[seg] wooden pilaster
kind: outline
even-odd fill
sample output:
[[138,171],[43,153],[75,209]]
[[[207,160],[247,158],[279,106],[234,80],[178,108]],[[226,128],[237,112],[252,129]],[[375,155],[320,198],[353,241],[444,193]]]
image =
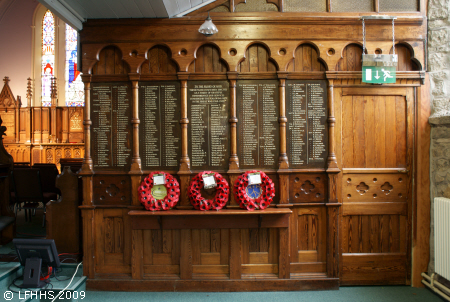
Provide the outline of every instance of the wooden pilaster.
[[85,155],[83,164],[82,169],[83,172],[93,172],[93,161],[91,155],[91,127],[92,123],[90,113],[90,108],[91,104],[90,100],[91,84],[91,80],[92,76],[88,74],[86,75],[82,74],[82,79],[84,83],[85,93],[85,103],[84,116],[84,120],[83,125],[84,123],[85,137]]
[[185,72],[179,72],[178,77],[181,82],[181,118],[180,122],[181,126],[181,148],[182,152],[180,161],[180,165],[178,173],[180,176],[180,201],[177,208],[184,209],[192,208],[189,202],[187,191],[190,179],[191,172],[190,171],[190,160],[188,152],[188,123],[189,125],[187,102],[187,81],[189,77],[189,74]]

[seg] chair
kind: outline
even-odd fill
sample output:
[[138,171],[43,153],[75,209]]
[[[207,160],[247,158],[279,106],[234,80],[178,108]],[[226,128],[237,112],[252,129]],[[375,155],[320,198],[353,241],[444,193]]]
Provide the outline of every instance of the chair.
[[14,169],[12,172],[12,179],[14,184],[15,202],[15,213],[17,217],[17,211],[23,209],[25,210],[25,217],[27,221],[30,220],[31,222],[31,216],[32,212],[36,210],[41,202],[43,206],[42,209],[44,210],[43,227],[45,226],[45,207],[46,203],[50,200],[50,195],[44,196],[42,189],[40,173],[39,169],[33,168],[28,169]]

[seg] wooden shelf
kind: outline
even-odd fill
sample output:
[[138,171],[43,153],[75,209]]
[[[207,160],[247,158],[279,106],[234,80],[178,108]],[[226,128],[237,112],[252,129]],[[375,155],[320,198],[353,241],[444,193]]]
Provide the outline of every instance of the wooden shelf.
[[187,210],[175,210],[177,209],[166,211],[141,211],[135,210],[128,212],[128,215],[133,216],[181,216],[179,215],[188,216],[195,216],[200,215],[204,216],[217,215],[257,215],[280,214],[290,214],[293,212],[289,209],[283,208],[268,208],[264,210],[249,211],[242,209],[224,209],[217,211],[209,211]]

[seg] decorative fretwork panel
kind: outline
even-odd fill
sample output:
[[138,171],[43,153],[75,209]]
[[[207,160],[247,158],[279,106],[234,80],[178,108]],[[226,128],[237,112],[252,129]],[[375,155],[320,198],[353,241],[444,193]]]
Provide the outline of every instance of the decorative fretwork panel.
[[324,174],[307,174],[298,173],[294,174],[289,174],[289,199],[291,203],[325,202],[327,196],[326,191],[327,185],[327,176]]
[[94,202],[99,205],[103,204],[114,205],[126,205],[130,204],[131,196],[131,182],[129,176],[117,176],[99,175],[94,178],[94,187],[98,188],[94,192]]

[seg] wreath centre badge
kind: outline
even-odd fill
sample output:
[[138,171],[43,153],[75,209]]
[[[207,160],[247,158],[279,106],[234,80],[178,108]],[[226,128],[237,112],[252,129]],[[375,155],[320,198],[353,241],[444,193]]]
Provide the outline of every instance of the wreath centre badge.
[[154,185],[151,190],[151,193],[153,197],[157,200],[159,200],[164,199],[167,195],[167,190],[165,186],[166,185]]

